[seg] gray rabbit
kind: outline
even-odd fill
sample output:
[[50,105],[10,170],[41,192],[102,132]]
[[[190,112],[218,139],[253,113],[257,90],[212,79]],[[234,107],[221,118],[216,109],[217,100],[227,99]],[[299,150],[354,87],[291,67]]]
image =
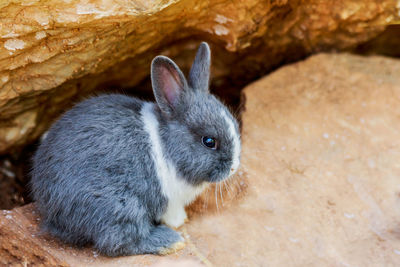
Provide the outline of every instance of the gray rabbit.
[[183,247],[183,237],[173,229],[182,225],[187,218],[184,207],[193,201],[210,183],[222,181],[232,175],[238,168],[241,148],[238,124],[227,108],[215,97],[209,93],[210,48],[204,41],[199,48],[187,81],[177,65],[167,57],[157,56],[151,64],[151,79],[156,103],[142,101],[125,95],[111,94],[94,97],[79,103],[53,124],[34,155],[31,184],[32,194],[42,217],[42,229],[66,242],[78,245],[91,243],[102,253],[109,256],[140,254],[166,254]]

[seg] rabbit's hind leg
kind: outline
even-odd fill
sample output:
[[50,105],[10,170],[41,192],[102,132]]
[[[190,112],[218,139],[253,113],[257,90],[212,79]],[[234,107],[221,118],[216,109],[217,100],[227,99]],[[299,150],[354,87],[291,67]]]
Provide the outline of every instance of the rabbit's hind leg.
[[41,224],[41,232],[39,233],[49,233],[53,236],[67,243],[75,245],[79,247],[83,246],[90,242],[90,240],[84,235],[74,232],[69,232],[66,228],[61,226],[56,222],[48,220],[44,220]]

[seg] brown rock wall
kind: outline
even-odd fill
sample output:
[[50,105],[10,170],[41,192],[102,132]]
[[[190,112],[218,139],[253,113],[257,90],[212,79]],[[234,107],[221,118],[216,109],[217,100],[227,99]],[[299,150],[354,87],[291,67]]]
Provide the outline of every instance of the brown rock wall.
[[[34,140],[48,127],[52,120],[77,100],[95,91],[99,92],[106,88],[129,88],[139,84],[148,76],[151,58],[160,52],[173,57],[184,69],[188,68],[199,40],[206,40],[213,45],[213,86],[218,93],[238,102],[239,88],[274,67],[286,62],[296,60],[316,51],[347,49],[368,40],[384,30],[385,26],[395,20],[396,7],[394,1],[388,0],[319,1],[315,0],[301,1],[216,0],[208,1],[197,0],[143,1],[63,1],[59,0],[39,1],[8,1],[0,3],[0,153],[7,153],[12,147],[24,145]],[[137,94],[140,90],[149,91],[148,85],[130,91]]]

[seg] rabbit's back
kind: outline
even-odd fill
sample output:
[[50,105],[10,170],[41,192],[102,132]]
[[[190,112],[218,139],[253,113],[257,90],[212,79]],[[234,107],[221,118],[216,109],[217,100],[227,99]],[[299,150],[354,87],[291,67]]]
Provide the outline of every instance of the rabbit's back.
[[[67,112],[52,126],[36,152],[33,162],[32,181],[32,193],[44,218],[44,225],[50,231],[73,243],[85,243],[92,240],[92,235],[106,230],[110,231],[110,225],[119,222],[132,222],[132,220],[158,220],[166,204],[165,198],[161,197],[161,189],[154,168],[150,152],[151,146],[141,118],[141,109],[144,102],[137,99],[121,95],[103,95],[83,101]],[[131,229],[138,235],[147,229]],[[133,223],[133,228],[138,224]]]

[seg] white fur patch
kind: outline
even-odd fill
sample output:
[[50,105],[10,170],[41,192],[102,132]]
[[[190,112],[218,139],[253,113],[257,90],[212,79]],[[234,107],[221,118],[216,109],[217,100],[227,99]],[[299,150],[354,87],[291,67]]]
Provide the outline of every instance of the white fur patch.
[[178,227],[183,224],[186,218],[186,214],[184,208],[187,204],[191,203],[205,188],[206,184],[195,187],[189,184],[178,175],[175,167],[171,161],[166,158],[163,152],[160,135],[159,134],[159,123],[154,113],[154,104],[147,102],[142,106],[141,115],[144,125],[144,129],[149,135],[151,146],[151,152],[159,181],[160,181],[162,193],[168,200],[168,207],[161,219],[165,223],[173,227]]
[[225,120],[228,125],[229,129],[228,128],[231,137],[233,141],[232,145],[233,147],[233,153],[231,169],[229,175],[230,176],[234,174],[237,170],[239,166],[240,162],[240,152],[241,148],[240,143],[240,135],[236,130],[234,124],[232,120],[228,115],[224,109],[222,113]]

